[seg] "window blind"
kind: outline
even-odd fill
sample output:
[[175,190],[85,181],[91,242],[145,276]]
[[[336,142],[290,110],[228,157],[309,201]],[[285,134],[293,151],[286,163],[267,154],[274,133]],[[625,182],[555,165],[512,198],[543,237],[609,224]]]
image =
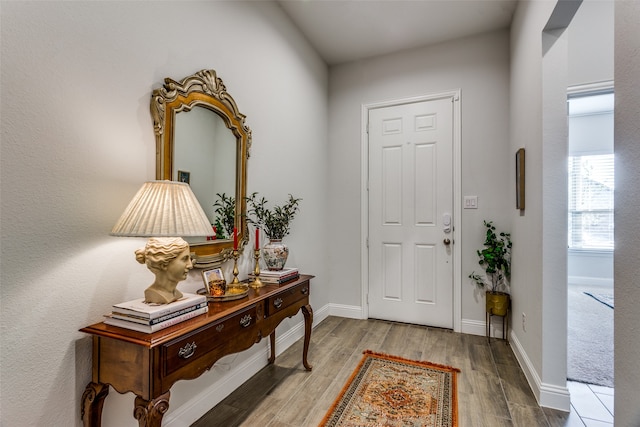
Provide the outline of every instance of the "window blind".
[[569,156],[569,215],[568,240],[569,248],[576,249],[586,249],[609,250],[614,248],[614,219],[613,215],[614,205],[614,154],[609,154],[597,155]]

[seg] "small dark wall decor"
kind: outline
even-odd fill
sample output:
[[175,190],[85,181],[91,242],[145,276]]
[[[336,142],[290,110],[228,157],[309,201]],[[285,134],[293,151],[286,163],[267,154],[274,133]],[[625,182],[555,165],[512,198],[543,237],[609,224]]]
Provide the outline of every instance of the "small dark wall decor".
[[515,169],[516,171],[516,208],[520,210],[525,210],[525,148],[520,148],[516,153],[516,165]]
[[183,182],[189,184],[190,184],[190,172],[186,171],[183,171],[179,170],[178,173],[178,180],[179,182]]

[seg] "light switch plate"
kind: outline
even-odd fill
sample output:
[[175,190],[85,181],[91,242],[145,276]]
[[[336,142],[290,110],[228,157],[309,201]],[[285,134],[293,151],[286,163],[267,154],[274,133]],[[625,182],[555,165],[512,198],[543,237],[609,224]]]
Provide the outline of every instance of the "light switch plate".
[[477,209],[478,207],[478,197],[476,196],[464,196],[463,204],[463,208],[466,209]]

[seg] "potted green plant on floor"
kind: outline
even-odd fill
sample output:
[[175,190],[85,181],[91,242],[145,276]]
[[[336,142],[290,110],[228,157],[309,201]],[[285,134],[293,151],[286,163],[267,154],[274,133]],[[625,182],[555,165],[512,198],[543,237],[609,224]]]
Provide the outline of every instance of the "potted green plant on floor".
[[496,232],[496,228],[491,221],[484,220],[484,224],[486,228],[485,241],[482,249],[476,251],[479,258],[479,265],[484,269],[485,275],[478,274],[474,271],[469,276],[475,283],[478,287],[486,289],[486,309],[487,313],[500,316],[505,316],[507,312],[510,302],[510,296],[509,292],[510,284],[511,262],[511,252],[512,244],[510,233],[500,232]]
[[258,198],[258,193],[254,192],[250,196],[246,198],[248,206],[248,216],[247,220],[252,224],[262,229],[269,240],[262,250],[265,262],[269,270],[282,270],[288,257],[289,252],[288,248],[281,240],[289,234],[291,222],[299,211],[299,204],[302,199],[293,197],[290,193],[286,203],[280,206],[274,206],[271,210],[266,206],[268,202],[264,197]]

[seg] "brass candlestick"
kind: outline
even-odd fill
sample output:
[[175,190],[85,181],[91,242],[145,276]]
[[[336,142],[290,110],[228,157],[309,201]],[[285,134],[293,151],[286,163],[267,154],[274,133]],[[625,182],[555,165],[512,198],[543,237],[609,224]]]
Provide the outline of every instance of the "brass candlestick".
[[239,251],[236,249],[234,249],[232,254],[234,259],[234,265],[233,272],[234,278],[232,282],[231,281],[231,285],[236,285],[240,283],[238,276],[239,273],[238,266]]
[[258,249],[254,250],[254,255],[255,263],[254,274],[255,278],[251,283],[250,281],[250,286],[253,288],[258,288],[264,286],[262,282],[259,277],[260,275],[259,261],[260,255],[260,251],[261,250]]

